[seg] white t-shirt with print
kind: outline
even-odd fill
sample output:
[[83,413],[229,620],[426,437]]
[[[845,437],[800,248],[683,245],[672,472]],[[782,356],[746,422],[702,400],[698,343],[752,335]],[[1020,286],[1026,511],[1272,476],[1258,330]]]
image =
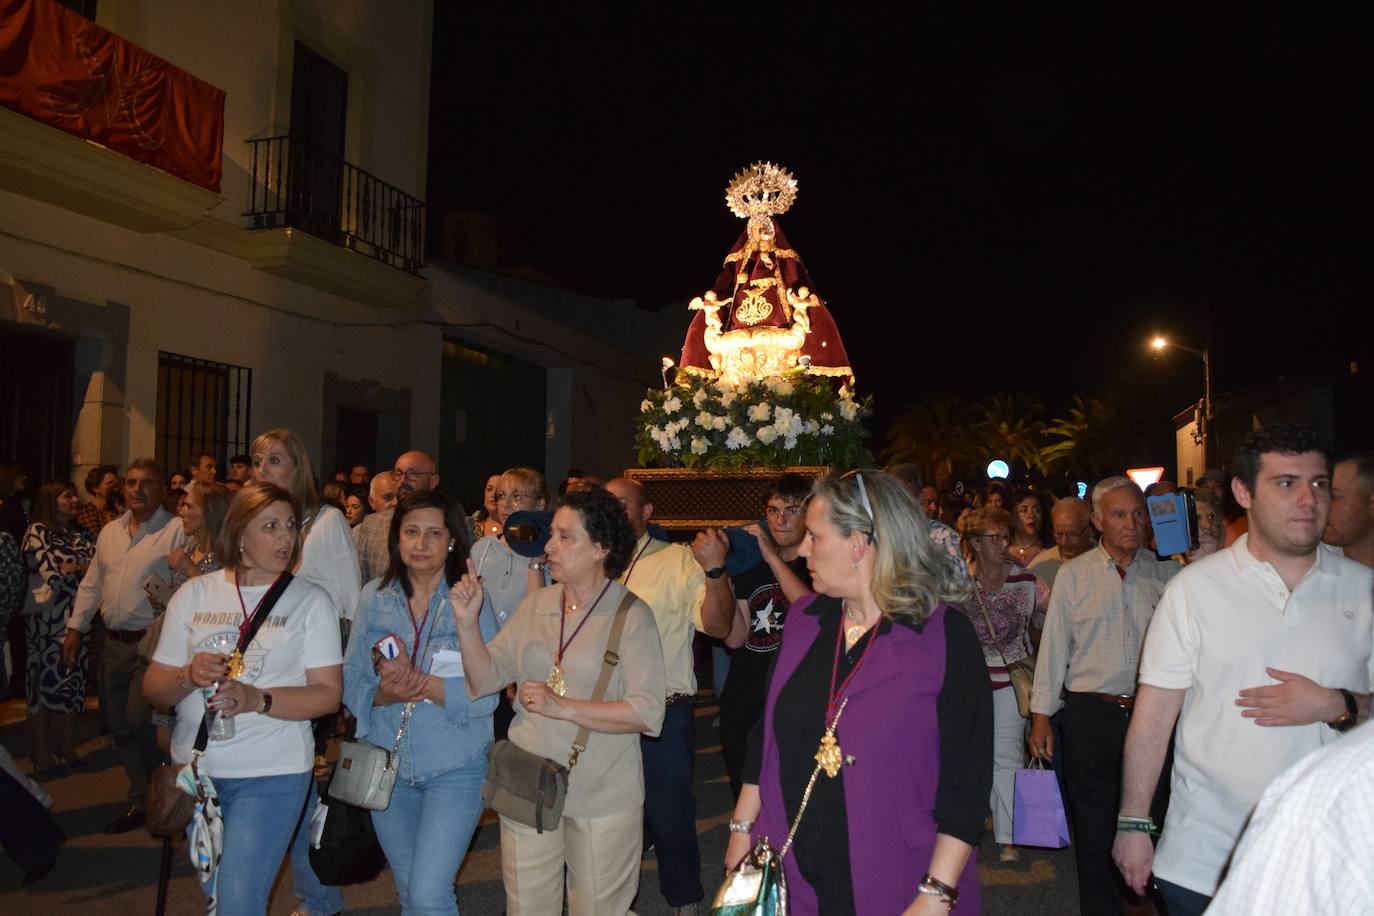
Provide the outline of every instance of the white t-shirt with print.
[[[342,665],[338,619],[332,601],[322,589],[297,577],[291,582],[245,652],[245,670],[240,680],[261,689],[306,685],[306,669]],[[220,651],[218,639],[236,638],[246,610],[250,615],[271,586],[244,586],[241,605],[237,587],[220,571],[191,579],[174,593],[153,660],[176,668],[185,665],[199,651]],[[290,721],[245,712],[235,717],[235,737],[222,741],[211,740],[202,759],[212,777],[241,778],[299,773],[313,768],[314,744],[309,721]],[[177,725],[170,744],[173,761],[189,762],[205,708],[202,692],[196,689],[177,705]]]

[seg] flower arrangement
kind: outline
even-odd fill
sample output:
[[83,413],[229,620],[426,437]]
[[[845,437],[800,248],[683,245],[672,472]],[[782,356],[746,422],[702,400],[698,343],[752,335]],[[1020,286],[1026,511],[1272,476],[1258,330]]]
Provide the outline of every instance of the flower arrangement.
[[847,387],[836,389],[831,379],[807,374],[800,370],[732,384],[723,380],[683,373],[671,387],[650,390],[641,405],[637,423],[638,463],[644,467],[681,467],[712,470],[817,465],[845,468],[873,463],[864,441],[869,435],[860,420],[872,413],[872,398],[855,399]]

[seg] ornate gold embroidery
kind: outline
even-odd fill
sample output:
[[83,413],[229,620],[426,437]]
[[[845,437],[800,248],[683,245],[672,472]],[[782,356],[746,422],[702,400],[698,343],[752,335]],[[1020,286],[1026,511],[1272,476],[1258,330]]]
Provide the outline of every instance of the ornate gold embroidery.
[[768,301],[763,291],[748,293],[744,301],[735,311],[734,318],[745,325],[755,325],[765,320],[772,314],[774,307],[772,303]]

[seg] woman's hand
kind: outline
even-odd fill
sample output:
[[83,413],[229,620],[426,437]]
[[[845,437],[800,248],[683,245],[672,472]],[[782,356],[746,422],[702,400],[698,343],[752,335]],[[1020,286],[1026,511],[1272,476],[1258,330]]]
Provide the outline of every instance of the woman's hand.
[[528,712],[535,713],[553,719],[568,719],[568,711],[561,697],[544,682],[535,680],[525,680],[518,685],[517,696],[520,703]]
[[252,685],[232,680],[227,680],[222,682],[218,690],[206,704],[213,710],[218,712],[221,717],[232,718],[240,714],[257,711],[262,706],[262,692]]
[[743,833],[730,832],[724,859],[724,865],[726,872],[734,871],[748,853],[752,850],[753,844],[751,835]]
[[395,659],[384,659],[378,666],[380,681],[374,705],[388,705],[396,703],[417,702],[424,699],[429,675],[411,666],[407,658],[399,657]]
[[182,547],[176,547],[171,550],[167,556],[167,563],[170,569],[188,576],[192,575],[191,569],[194,569],[194,565],[189,554]]
[[187,675],[190,682],[201,688],[214,686],[217,682],[226,681],[229,656],[221,653],[209,652],[199,652],[194,655],[190,663]]
[[926,894],[920,894],[903,912],[903,916],[942,916],[951,912],[951,907],[934,896]]
[[483,599],[483,587],[470,557],[466,562],[467,571],[450,590],[449,599],[456,625],[461,629],[465,626],[477,627]]

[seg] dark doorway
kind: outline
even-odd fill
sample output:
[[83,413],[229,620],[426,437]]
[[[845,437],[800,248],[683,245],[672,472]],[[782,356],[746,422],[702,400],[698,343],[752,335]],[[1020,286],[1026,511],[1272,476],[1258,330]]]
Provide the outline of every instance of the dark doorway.
[[288,183],[288,225],[297,226],[324,240],[337,242],[341,228],[342,187],[347,101],[347,74],[325,58],[297,42],[294,49],[290,125],[290,177]]
[[518,465],[528,465],[544,471],[545,447],[546,369],[447,338],[443,345],[439,464],[444,490],[458,497],[469,513],[480,507],[486,473]]
[[71,472],[74,348],[71,340],[5,328],[0,330],[0,460],[17,462],[28,475],[31,490],[35,490],[46,480],[68,478]]
[[378,442],[378,413],[340,405],[336,415],[335,460],[336,468],[321,468],[325,481],[337,470],[349,470],[356,465],[366,465],[374,475],[380,468],[377,462]]

